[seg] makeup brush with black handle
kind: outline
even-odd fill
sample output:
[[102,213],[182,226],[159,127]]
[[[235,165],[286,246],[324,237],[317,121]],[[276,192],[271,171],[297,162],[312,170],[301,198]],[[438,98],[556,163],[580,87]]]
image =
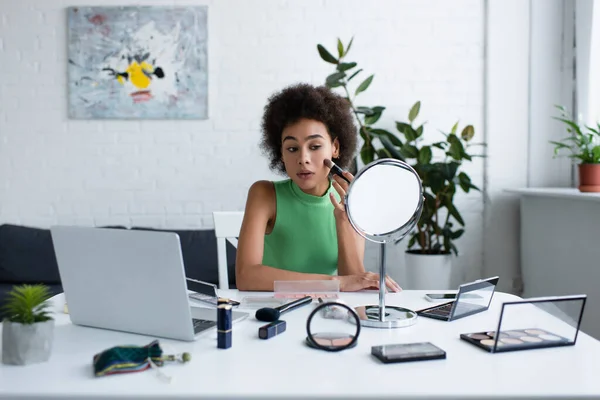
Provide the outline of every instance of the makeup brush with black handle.
[[311,296],[306,296],[299,299],[274,308],[267,307],[257,310],[255,316],[257,320],[267,322],[272,322],[278,320],[281,314],[311,303],[313,299]]
[[350,183],[350,182],[343,174],[343,170],[332,161],[328,159],[324,159],[324,164],[329,168],[331,173],[339,176],[343,179],[348,183]]

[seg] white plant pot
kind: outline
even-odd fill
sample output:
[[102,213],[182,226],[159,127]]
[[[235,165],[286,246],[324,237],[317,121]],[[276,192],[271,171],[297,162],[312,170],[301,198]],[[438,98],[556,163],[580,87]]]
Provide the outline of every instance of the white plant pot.
[[450,283],[452,268],[452,254],[417,254],[405,252],[405,280],[403,288],[415,290],[446,290],[450,289]]
[[3,322],[2,337],[2,361],[4,364],[17,365],[22,365],[39,363],[47,361],[50,357],[51,353],[54,335],[54,320],[39,322],[32,324],[22,324],[8,321],[6,318]]

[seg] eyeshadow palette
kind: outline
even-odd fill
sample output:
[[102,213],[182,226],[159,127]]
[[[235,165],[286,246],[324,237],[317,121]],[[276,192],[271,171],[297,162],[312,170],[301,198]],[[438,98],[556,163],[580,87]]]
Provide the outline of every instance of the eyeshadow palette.
[[551,296],[525,299],[502,303],[498,324],[496,330],[460,334],[461,339],[491,353],[568,346],[575,346],[580,327],[587,296],[583,295],[572,295],[568,296]]
[[564,346],[573,344],[572,340],[566,338],[545,330],[537,328],[524,329],[501,331],[499,335],[494,331],[461,334],[460,338],[485,350],[491,352],[496,352],[522,350]]

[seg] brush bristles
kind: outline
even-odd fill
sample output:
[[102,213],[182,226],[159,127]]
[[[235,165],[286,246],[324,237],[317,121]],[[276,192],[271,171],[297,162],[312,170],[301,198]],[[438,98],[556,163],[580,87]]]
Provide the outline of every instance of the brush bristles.
[[326,159],[325,158],[324,163],[328,168],[333,168],[334,164],[335,165],[330,159]]

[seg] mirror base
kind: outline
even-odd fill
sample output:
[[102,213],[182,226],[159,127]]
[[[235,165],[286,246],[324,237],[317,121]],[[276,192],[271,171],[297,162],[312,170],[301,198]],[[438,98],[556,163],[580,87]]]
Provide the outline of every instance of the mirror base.
[[380,321],[380,307],[377,305],[367,305],[354,308],[360,319],[361,326],[377,328],[383,328],[387,329],[408,327],[415,324],[417,320],[417,314],[415,311],[401,307],[393,306],[385,306],[385,316],[384,321]]

